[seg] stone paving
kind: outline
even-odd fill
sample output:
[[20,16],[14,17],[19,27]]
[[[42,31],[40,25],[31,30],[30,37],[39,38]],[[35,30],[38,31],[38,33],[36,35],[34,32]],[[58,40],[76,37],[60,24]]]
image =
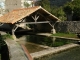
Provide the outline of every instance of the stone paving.
[[6,40],[5,40],[8,46],[10,58],[10,60],[28,60],[28,59],[20,45],[14,40],[8,40],[10,39]]

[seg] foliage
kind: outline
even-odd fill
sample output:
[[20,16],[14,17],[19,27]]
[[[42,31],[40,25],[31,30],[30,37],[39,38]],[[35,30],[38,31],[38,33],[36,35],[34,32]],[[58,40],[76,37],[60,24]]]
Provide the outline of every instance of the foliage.
[[29,3],[25,2],[24,1],[24,6],[27,7],[31,6],[30,5]]
[[53,6],[51,12],[52,14],[56,16],[61,20],[63,21],[66,20],[66,16],[64,12],[62,7],[59,7]]
[[11,35],[10,34],[6,34],[4,35],[0,35],[0,48],[1,50],[1,46],[5,45],[5,44],[4,40],[8,38],[13,39]]
[[72,3],[75,7],[79,5],[80,5],[80,0],[74,0]]
[[45,9],[57,17],[61,20],[64,21],[62,20],[66,20],[66,16],[64,12],[62,7],[52,6],[50,5],[50,1],[48,0],[42,0],[40,5]]
[[74,0],[72,3],[74,7],[73,12],[74,12],[73,17],[73,19],[78,20],[80,20],[80,0]]
[[76,7],[75,9],[74,7],[73,19],[73,20],[80,21],[80,7]]
[[6,34],[1,37],[4,39],[4,40],[8,38],[11,39],[13,39],[11,35],[10,34]]
[[48,0],[41,0],[40,5],[45,9],[50,12],[51,10],[50,5],[50,1]]
[[66,14],[71,14],[73,9],[73,6],[71,2],[68,2],[68,3],[64,5],[63,9]]
[[63,21],[64,20],[68,19],[67,18],[66,16],[70,15],[71,13],[73,17],[72,16],[73,20],[75,20],[77,20],[75,21],[80,20],[80,0],[75,0],[71,2],[68,2],[63,6],[62,7],[50,6],[50,1],[48,0],[42,0],[41,2],[41,6],[45,9],[50,12],[54,15],[56,16]]
[[64,8],[63,8],[65,13],[67,14],[71,14],[72,12],[73,16],[73,20],[80,20],[80,0],[75,0],[71,2],[69,2],[66,4],[65,4]]

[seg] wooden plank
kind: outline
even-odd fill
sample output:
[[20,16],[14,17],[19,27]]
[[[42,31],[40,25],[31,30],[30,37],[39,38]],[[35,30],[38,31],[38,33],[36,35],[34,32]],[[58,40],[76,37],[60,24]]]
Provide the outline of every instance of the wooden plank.
[[49,23],[49,21],[43,21],[39,22],[27,22],[15,23],[18,24],[36,24],[45,23]]

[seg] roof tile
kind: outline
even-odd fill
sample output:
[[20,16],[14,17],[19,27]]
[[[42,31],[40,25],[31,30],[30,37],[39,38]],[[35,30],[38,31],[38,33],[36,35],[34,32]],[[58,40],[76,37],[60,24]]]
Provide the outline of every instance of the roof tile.
[[[0,22],[3,23],[12,23],[13,24],[23,18],[28,16],[37,10],[41,8],[42,8],[42,11],[43,9],[46,13],[50,14],[49,12],[48,12],[40,6],[36,6],[34,7],[26,8],[16,9],[0,17]],[[58,18],[57,18],[53,15],[51,14],[51,16],[58,20]]]
[[3,23],[12,23],[12,24],[21,19],[25,17],[26,16],[28,16],[40,8],[40,6],[35,6],[37,7],[27,8],[16,9],[0,17],[0,22]]

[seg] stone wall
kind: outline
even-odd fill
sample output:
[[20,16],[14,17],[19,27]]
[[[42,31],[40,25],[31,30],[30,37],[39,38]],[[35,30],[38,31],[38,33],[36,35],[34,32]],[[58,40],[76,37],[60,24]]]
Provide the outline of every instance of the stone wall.
[[63,21],[65,22],[60,22],[55,25],[55,28],[57,32],[62,32],[65,33],[63,32],[70,33],[80,33],[80,21]]
[[29,60],[29,59],[24,50],[19,43],[14,40],[8,39],[5,40],[5,41],[8,47],[9,52],[10,60]]

